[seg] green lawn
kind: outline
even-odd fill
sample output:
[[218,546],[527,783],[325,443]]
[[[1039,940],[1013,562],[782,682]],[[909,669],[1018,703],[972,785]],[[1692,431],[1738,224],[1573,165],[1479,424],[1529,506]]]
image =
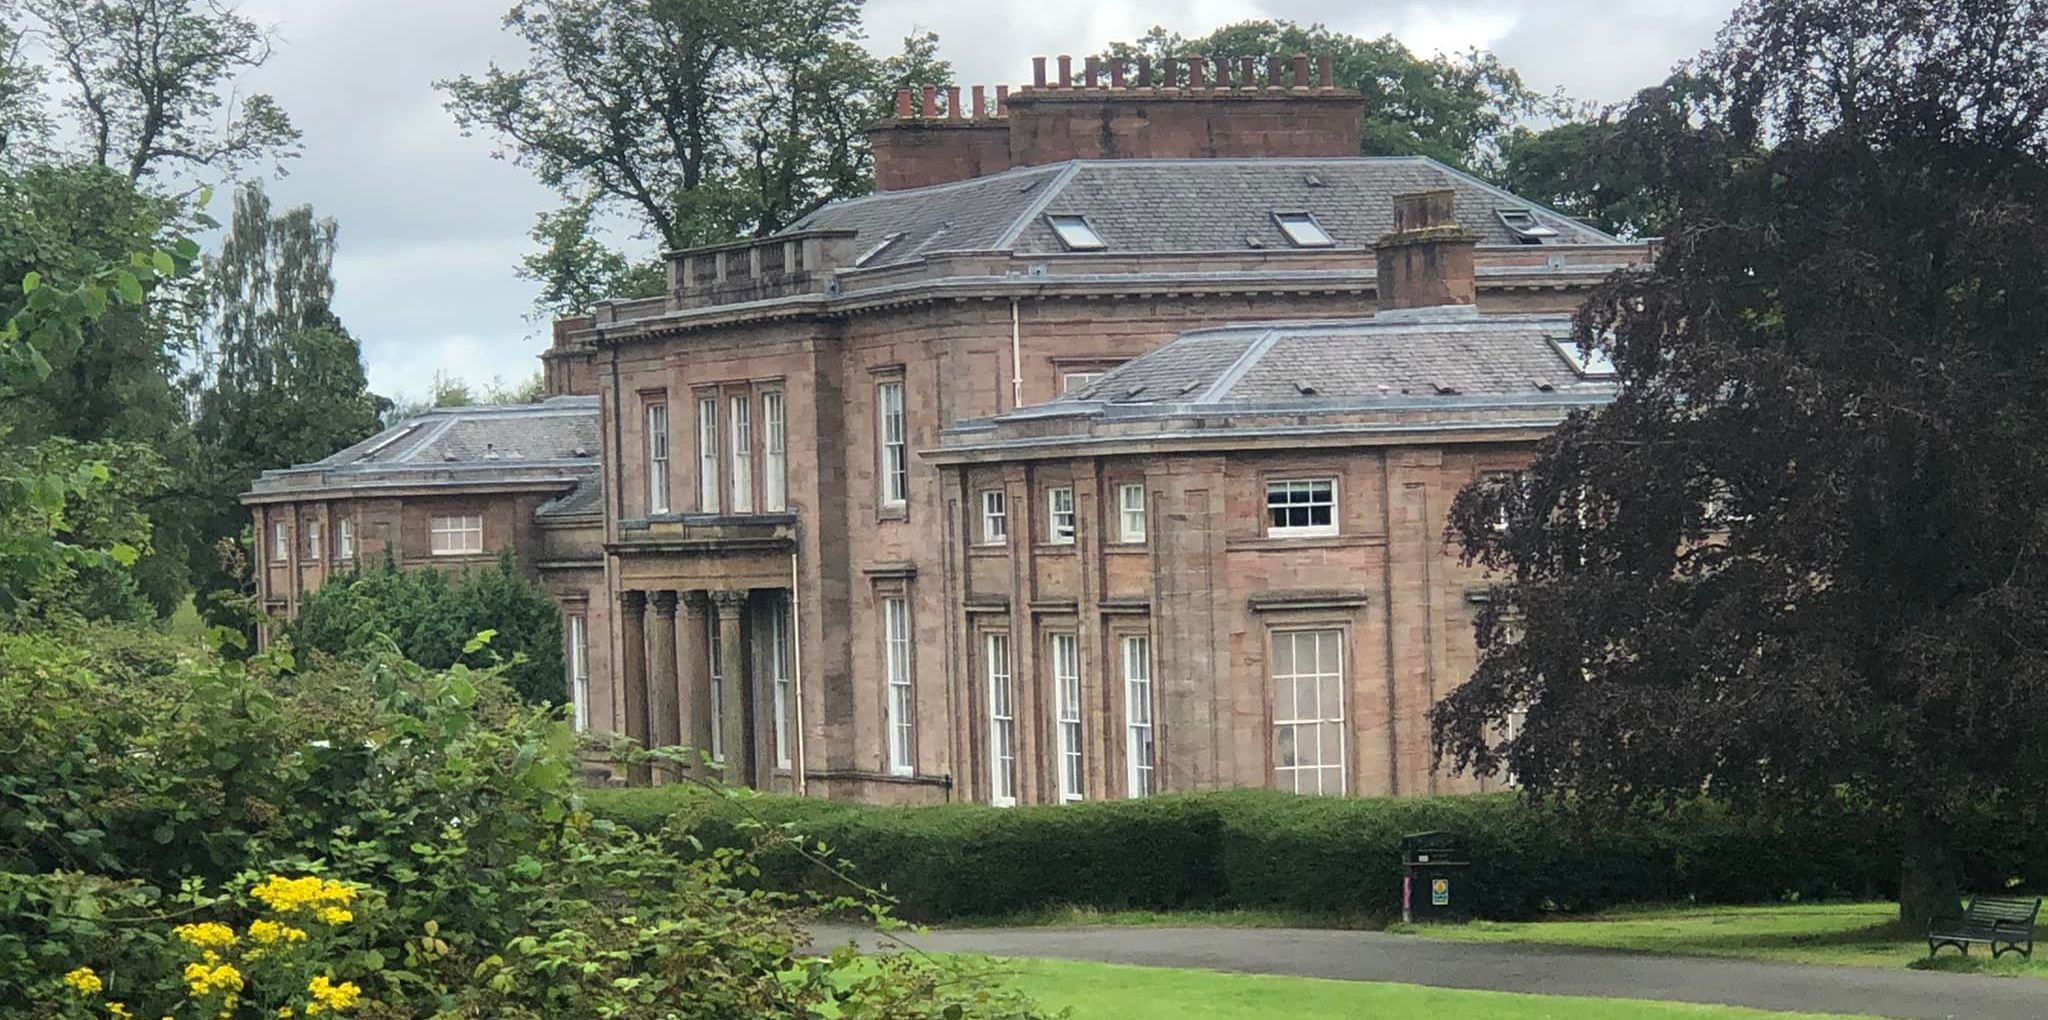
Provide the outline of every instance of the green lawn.
[[1250,1020],[1284,1016],[1290,1020],[1400,1020],[1455,1017],[1464,1020],[1712,1020],[1817,1018],[1819,1014],[1777,1013],[1719,1006],[1453,990],[1401,984],[1355,982],[1039,960],[993,960],[1010,984],[1052,1009],[1071,1009],[1072,1020]]
[[1476,942],[1509,942],[1614,948],[1648,953],[1746,958],[1776,962],[1889,968],[1919,966],[2048,979],[2048,956],[2029,962],[2011,954],[1995,964],[1980,946],[1965,960],[1946,948],[1932,964],[1927,963],[1925,940],[1897,927],[1895,903],[1838,903],[1725,907],[1675,906],[1619,909],[1578,919],[1525,922],[1476,922],[1464,925],[1395,926],[1392,930],[1435,938]]

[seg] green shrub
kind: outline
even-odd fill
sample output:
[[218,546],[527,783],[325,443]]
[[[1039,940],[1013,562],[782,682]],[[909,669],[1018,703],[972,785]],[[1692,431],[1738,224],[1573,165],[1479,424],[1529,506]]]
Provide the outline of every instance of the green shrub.
[[[705,797],[687,787],[593,791],[592,810],[649,833],[670,821],[707,846],[734,845],[749,818],[787,825],[851,862],[856,876],[896,897],[903,915],[925,921],[1018,913],[1056,904],[1112,909],[1246,908],[1338,916],[1389,916],[1399,907],[1399,839],[1410,833],[1438,830],[1455,834],[1470,855],[1462,901],[1479,916],[1506,919],[1632,903],[1688,901],[1727,903],[1889,896],[1897,888],[1896,835],[1885,817],[1854,797],[1769,822],[1748,817],[1712,800],[1641,809],[1621,819],[1591,819],[1503,794],[1417,798],[1305,798],[1269,791],[1234,791],[1052,807],[998,809],[975,806],[877,807],[769,795],[734,801]],[[2037,881],[2045,846],[2037,830],[1990,806],[1962,824],[1978,851],[1968,863],[1974,888],[1999,889],[2016,879]],[[792,855],[766,862],[762,880],[772,888],[820,890],[817,871]]]

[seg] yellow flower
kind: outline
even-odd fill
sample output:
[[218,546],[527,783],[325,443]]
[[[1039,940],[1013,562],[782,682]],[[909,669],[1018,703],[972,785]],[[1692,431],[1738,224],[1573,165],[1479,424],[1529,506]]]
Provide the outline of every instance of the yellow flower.
[[63,979],[64,983],[75,990],[82,997],[90,997],[102,992],[103,982],[90,967],[79,967],[67,973]]
[[281,941],[288,942],[304,941],[308,936],[304,930],[284,925],[273,920],[261,919],[250,923],[248,934],[253,941],[266,945]]
[[204,922],[206,923],[180,925],[173,929],[173,934],[189,945],[206,950],[229,947],[236,943],[237,937],[232,928],[217,922]]
[[289,913],[326,905],[347,905],[356,897],[356,890],[339,882],[308,876],[292,879],[272,875],[263,883],[253,888],[251,894],[279,913]]
[[291,1018],[296,1014],[291,1006],[286,1006],[279,1009],[277,1016],[281,1018]]
[[316,915],[321,922],[331,925],[341,925],[353,921],[353,915],[351,911],[340,907],[329,906],[318,908]]
[[121,1020],[131,1020],[132,1015],[123,1003],[116,1001],[107,1001],[106,1006],[107,1010],[110,1015]]
[[313,977],[306,988],[314,1001],[307,1006],[308,1016],[319,1012],[318,1006],[337,1013],[348,1009],[356,1004],[361,994],[359,987],[352,982],[333,983],[325,975]]
[[243,975],[231,964],[220,964],[210,968],[204,963],[187,964],[182,975],[194,997],[206,997],[218,991],[238,992],[244,987]]

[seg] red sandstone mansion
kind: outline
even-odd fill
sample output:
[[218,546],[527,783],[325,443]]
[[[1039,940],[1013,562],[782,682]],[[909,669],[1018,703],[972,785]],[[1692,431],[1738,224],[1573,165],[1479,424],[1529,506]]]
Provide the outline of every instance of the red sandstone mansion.
[[577,725],[709,750],[736,782],[868,801],[1062,802],[1243,785],[1325,794],[1429,793],[1481,785],[1432,768],[1425,711],[1474,667],[1471,619],[1484,585],[1444,540],[1451,497],[1480,475],[1515,470],[1565,414],[1611,399],[1611,369],[1570,345],[1569,316],[1589,285],[1649,253],[1426,158],[1359,156],[1359,96],[1299,58],[1121,69],[1039,63],[1028,88],[899,94],[895,117],[871,129],[878,192],[830,205],[769,238],[669,253],[669,292],[556,323],[541,404],[432,412],[317,463],[268,473],[251,490],[264,598],[282,613],[334,568],[372,557],[407,564],[469,564],[509,549],[562,602]]

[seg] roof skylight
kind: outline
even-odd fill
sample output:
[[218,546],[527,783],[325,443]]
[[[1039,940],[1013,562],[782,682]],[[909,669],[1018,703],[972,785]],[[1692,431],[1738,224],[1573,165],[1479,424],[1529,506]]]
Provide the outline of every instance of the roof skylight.
[[1607,378],[1616,375],[1616,369],[1607,351],[1602,348],[1584,352],[1575,341],[1552,339],[1552,344],[1578,375],[1589,378]]
[[1274,216],[1276,223],[1295,247],[1335,247],[1336,241],[1316,220],[1310,212],[1276,212]]
[[1496,210],[1496,215],[1520,243],[1531,244],[1545,243],[1560,237],[1559,231],[1540,222],[1530,209],[1509,208]]
[[1090,251],[1103,249],[1108,246],[1087,221],[1085,216],[1072,214],[1051,214],[1046,217],[1047,221],[1065,247],[1071,251]]

